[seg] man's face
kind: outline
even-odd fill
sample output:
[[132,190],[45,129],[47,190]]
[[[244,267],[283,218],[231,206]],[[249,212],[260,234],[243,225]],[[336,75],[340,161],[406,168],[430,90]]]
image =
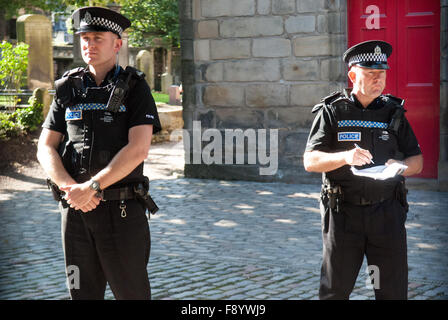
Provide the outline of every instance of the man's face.
[[103,64],[109,64],[114,62],[116,54],[119,50],[121,48],[122,40],[118,38],[118,36],[111,32],[86,32],[80,34],[80,41],[82,57],[85,63],[94,66],[99,66]]
[[373,99],[381,95],[385,87],[386,83],[386,69],[373,69],[365,68],[357,66],[353,66],[349,72],[349,77],[353,84],[353,90],[365,96]]

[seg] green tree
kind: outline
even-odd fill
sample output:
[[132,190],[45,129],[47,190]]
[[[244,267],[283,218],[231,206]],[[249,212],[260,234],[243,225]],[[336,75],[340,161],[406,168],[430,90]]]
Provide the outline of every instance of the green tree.
[[113,2],[105,0],[88,1],[84,0],[64,0],[65,4],[80,7],[88,5],[105,6],[110,3],[115,3],[121,5],[121,13],[125,15],[132,23],[129,33],[129,41],[132,46],[147,46],[153,44],[154,39],[161,39],[164,46],[179,46],[179,28],[178,5],[178,0],[147,0],[143,1],[129,0],[116,0]]
[[58,2],[62,2],[65,7],[69,6],[73,6],[77,8],[80,8],[86,6],[100,6],[105,7],[110,3],[114,3],[122,5],[121,4],[122,0],[117,0],[113,1],[109,0],[63,0]]
[[[138,46],[145,46],[153,44],[153,40],[157,38],[162,40],[164,45],[169,46],[179,46],[179,29],[178,6],[178,0],[146,0],[142,1],[130,0],[40,0],[0,0],[0,22],[5,22],[7,18],[17,14],[19,8],[23,8],[28,12],[36,12],[37,7],[45,12],[56,11],[65,11],[68,7],[77,8],[85,6],[106,6],[113,3],[122,6],[121,12],[131,20],[132,24],[129,34],[129,40],[131,45]],[[0,23],[0,40],[4,38],[5,33]]]
[[130,0],[117,0],[113,1],[103,0],[63,0],[64,4],[76,7],[89,6],[107,6],[107,4],[115,3],[121,6],[121,13],[125,15],[132,23],[129,33],[129,41],[132,46],[147,46],[153,44],[154,39],[161,39],[164,46],[179,46],[179,29],[178,6],[178,0],[146,0],[142,1]]
[[25,9],[26,12],[33,12],[39,9],[45,11],[58,10],[65,7],[65,1],[55,0],[13,0],[15,1],[7,0],[0,0],[0,7],[5,13],[7,18],[17,14],[18,9]]
[[43,11],[59,11],[66,7],[65,6],[64,1],[56,0],[0,0],[0,40],[5,39],[6,35],[6,21],[16,15],[17,15],[19,9],[24,9],[26,13],[34,13],[38,12],[43,13]]
[[122,3],[123,6],[121,12],[129,18],[132,22],[131,31],[129,34],[130,43],[135,46],[142,46],[151,45],[156,38],[162,40],[164,45],[169,46],[179,46],[179,28],[178,5],[178,0],[149,0],[143,1],[123,0]]
[[[0,45],[0,88],[5,89],[12,89],[18,92],[25,78],[28,65],[28,51],[29,45],[24,43],[19,43],[14,46],[10,42],[3,41]],[[15,106],[20,100],[15,95],[11,96],[7,103]]]
[[11,89],[20,90],[21,84],[26,72],[28,64],[28,51],[29,45],[24,43],[19,43],[14,46],[10,42],[3,41],[0,45],[0,79],[1,87],[5,89]]

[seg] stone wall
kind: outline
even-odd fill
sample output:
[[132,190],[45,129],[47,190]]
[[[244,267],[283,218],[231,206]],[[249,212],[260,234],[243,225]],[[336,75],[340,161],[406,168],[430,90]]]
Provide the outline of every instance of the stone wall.
[[346,68],[341,58],[346,42],[346,1],[339,0],[179,0],[181,26],[183,104],[185,129],[192,131],[193,121],[201,121],[201,129],[214,128],[223,131],[227,129],[278,129],[278,169],[275,175],[260,176],[257,164],[252,165],[186,164],[185,175],[191,177],[242,179],[270,181],[301,182],[318,179],[319,175],[308,174],[303,170],[302,158],[308,134],[314,115],[310,112],[313,105],[326,95],[345,86]]
[[439,168],[438,177],[441,184],[448,185],[448,0],[441,0],[441,64],[440,107],[441,105],[440,114],[440,147]]

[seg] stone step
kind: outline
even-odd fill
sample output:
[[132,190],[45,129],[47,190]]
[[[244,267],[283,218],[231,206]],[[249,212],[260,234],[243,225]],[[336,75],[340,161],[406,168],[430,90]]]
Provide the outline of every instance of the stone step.
[[173,131],[182,129],[184,124],[182,114],[182,106],[176,105],[171,105],[164,103],[156,103],[158,113],[162,128],[163,130],[152,136],[152,143],[157,143],[166,141],[170,141],[170,136]]

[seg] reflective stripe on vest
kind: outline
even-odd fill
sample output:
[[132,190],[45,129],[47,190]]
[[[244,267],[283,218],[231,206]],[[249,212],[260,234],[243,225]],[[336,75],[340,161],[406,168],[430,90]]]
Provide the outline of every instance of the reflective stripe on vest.
[[387,129],[389,124],[382,122],[368,121],[354,120],[341,120],[343,121],[338,121],[338,127],[355,127],[374,128],[378,128]]
[[[72,111],[89,110],[106,110],[107,104],[99,103],[79,103],[81,104],[77,104],[69,108],[71,112]],[[126,111],[126,107],[123,105],[121,105],[119,109],[119,112],[124,112]]]

